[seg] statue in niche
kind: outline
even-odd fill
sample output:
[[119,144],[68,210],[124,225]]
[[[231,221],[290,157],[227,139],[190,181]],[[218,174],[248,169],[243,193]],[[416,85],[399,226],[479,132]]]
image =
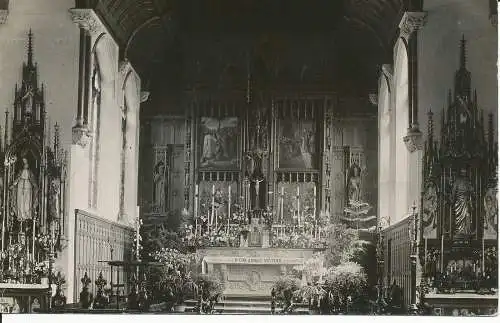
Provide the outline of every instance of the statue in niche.
[[314,151],[314,134],[309,130],[305,129],[303,130],[303,134],[301,137],[301,142],[300,149],[303,160],[303,161],[305,168],[312,168],[312,155]]
[[452,205],[455,215],[455,234],[460,235],[469,235],[473,234],[472,219],[472,214],[473,208],[472,203],[473,191],[473,187],[467,175],[466,169],[462,167],[453,185],[452,190]]
[[160,212],[165,210],[166,193],[166,189],[167,167],[163,161],[159,161],[154,168],[153,174],[154,190],[153,194],[154,200],[154,205],[159,208]]
[[28,115],[31,115],[32,113],[34,98],[34,94],[33,87],[30,83],[29,85],[28,83],[27,88],[25,95],[24,95],[21,100],[23,104],[25,109],[25,113]]
[[58,220],[60,216],[60,180],[54,177],[51,181],[49,189],[49,214],[52,220]]
[[423,218],[424,232],[426,233],[436,227],[436,214],[438,206],[438,202],[437,189],[434,183],[427,184],[427,186],[423,196]]
[[350,169],[349,171],[347,183],[347,193],[349,204],[351,204],[354,202],[360,202],[361,200],[361,187],[362,183],[361,176],[361,169],[358,164],[353,164]]
[[22,168],[17,177],[11,186],[11,190],[14,191],[15,201],[15,212],[17,219],[21,224],[21,231],[24,222],[33,218],[35,210],[38,204],[37,196],[38,186],[34,175],[29,166],[28,159],[25,157],[22,158]]

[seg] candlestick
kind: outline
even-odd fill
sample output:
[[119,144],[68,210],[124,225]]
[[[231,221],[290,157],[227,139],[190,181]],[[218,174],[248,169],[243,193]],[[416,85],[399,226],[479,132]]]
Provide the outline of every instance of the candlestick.
[[226,229],[227,234],[229,234],[229,230],[231,214],[231,185],[229,185],[228,190],[228,212],[227,227],[227,231]]
[[281,190],[281,194],[280,198],[281,196],[280,211],[280,218],[282,225],[283,223],[283,217],[284,213],[283,215],[284,207],[284,188],[282,185]]
[[441,240],[441,271],[444,272],[444,254],[443,256],[444,250],[444,236],[442,233]]
[[314,183],[313,198],[314,196],[313,203],[313,212],[315,220],[317,218],[316,213],[316,202],[317,194],[316,187],[316,183]]
[[298,185],[297,187],[297,215],[298,225],[300,228],[300,189]]
[[213,183],[212,188],[212,196],[211,207],[212,205],[211,212],[210,220],[209,223],[211,227],[213,224],[214,219],[215,215],[215,186]]
[[427,256],[427,237],[425,237],[424,240],[424,270],[426,270],[427,266],[426,268]]
[[199,191],[199,186],[197,183],[195,186],[195,196],[194,209],[195,227],[195,236],[197,235],[198,221],[198,209]]
[[482,239],[482,267],[481,269],[484,276],[485,268],[485,251],[484,236]]

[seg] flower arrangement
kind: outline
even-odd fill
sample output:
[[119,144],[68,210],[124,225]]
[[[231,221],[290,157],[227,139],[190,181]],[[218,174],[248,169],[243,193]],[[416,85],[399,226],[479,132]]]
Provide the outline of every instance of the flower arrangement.
[[48,251],[50,248],[51,238],[49,234],[38,234],[36,237],[36,243],[39,248],[45,251]]
[[272,247],[283,248],[324,248],[327,242],[325,237],[315,235],[314,231],[303,229],[295,229],[290,232],[286,232],[286,234],[279,234],[273,237],[272,242]]
[[48,264],[44,261],[43,261],[35,264],[33,270],[34,274],[38,276],[39,278],[46,277],[48,276],[49,272],[49,268]]

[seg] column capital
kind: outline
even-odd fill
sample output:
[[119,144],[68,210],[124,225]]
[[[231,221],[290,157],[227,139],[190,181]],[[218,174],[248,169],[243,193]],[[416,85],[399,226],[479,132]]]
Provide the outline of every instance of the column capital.
[[103,33],[107,33],[107,29],[101,20],[93,9],[81,9],[73,8],[69,10],[72,21],[76,24],[81,28],[87,31],[92,37],[96,37]]
[[425,25],[427,17],[427,12],[420,11],[422,12],[405,12],[399,24],[400,32],[400,36],[408,40],[412,33],[420,29]]
[[7,9],[3,9],[1,10],[0,11],[0,25],[6,23],[8,17],[9,11]]
[[87,127],[77,125],[72,128],[72,143],[80,146],[84,149],[90,141],[91,135]]
[[381,70],[384,75],[390,80],[392,80],[393,76],[393,68],[392,64],[383,64]]
[[122,83],[122,85],[125,81],[126,76],[130,73],[128,72],[132,72],[137,75],[137,73],[128,59],[126,59],[119,62],[119,72],[121,77]]
[[144,103],[145,102],[149,99],[150,93],[149,91],[141,91],[140,96],[140,103]]
[[408,129],[408,133],[407,134],[403,139],[406,146],[409,152],[412,153],[418,150],[422,150],[423,146],[423,135],[421,131],[419,130],[418,126],[415,125]]

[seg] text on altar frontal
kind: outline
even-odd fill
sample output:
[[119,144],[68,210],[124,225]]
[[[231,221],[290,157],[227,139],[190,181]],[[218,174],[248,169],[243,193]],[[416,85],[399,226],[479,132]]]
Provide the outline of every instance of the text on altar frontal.
[[270,265],[293,264],[302,264],[305,260],[301,258],[282,258],[260,257],[211,257],[209,256],[204,259],[208,263],[236,264],[266,264]]

